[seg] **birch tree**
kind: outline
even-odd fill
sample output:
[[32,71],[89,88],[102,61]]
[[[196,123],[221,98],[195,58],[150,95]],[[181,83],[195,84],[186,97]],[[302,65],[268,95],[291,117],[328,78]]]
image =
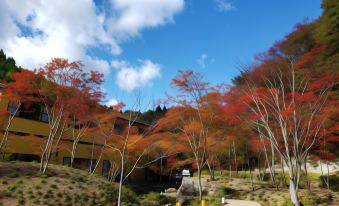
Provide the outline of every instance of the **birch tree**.
[[320,118],[321,114],[324,110],[327,98],[326,89],[316,93],[310,90],[306,79],[297,78],[293,61],[289,61],[289,71],[288,75],[277,72],[274,79],[265,79],[265,87],[257,87],[249,86],[245,93],[248,98],[247,104],[252,114],[253,124],[256,125],[258,134],[267,139],[271,142],[275,150],[281,157],[286,164],[289,172],[289,186],[291,199],[294,205],[299,206],[300,204],[298,195],[302,162],[307,156],[310,150],[314,145],[319,137],[319,133],[322,127],[324,119]]
[[[103,75],[93,71],[87,72],[82,69],[84,65],[80,62],[70,62],[66,59],[54,58],[37,72],[44,77],[45,81],[41,81],[39,95],[42,100],[44,107],[44,109],[48,117],[48,121],[49,133],[47,137],[45,145],[42,144],[41,151],[40,172],[45,173],[51,158],[52,153],[58,150],[58,146],[62,137],[63,137],[65,130],[68,129],[68,125],[71,121],[71,116],[75,115],[73,111],[81,111],[86,104],[82,104],[82,100],[86,99],[86,102],[90,101],[93,102],[99,102],[102,96],[100,86],[103,81]],[[78,98],[80,96],[84,98]]]
[[12,125],[14,119],[19,113],[22,108],[22,104],[28,105],[34,102],[39,102],[40,98],[37,96],[38,92],[38,82],[41,81],[41,77],[33,72],[23,69],[18,72],[11,75],[12,82],[8,83],[5,87],[3,91],[4,92],[0,97],[1,101],[5,100],[9,101],[7,110],[1,110],[1,125],[3,125],[4,131],[1,141],[0,146],[0,154],[5,154],[7,145],[9,132]]

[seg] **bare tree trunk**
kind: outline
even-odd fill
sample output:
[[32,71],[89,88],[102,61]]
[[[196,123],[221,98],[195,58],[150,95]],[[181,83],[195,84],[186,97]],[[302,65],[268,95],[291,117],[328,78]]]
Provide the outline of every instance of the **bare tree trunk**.
[[162,183],[162,177],[163,173],[162,175],[163,169],[163,159],[161,156],[160,161],[160,183]]
[[13,114],[9,113],[7,124],[5,128],[5,129],[2,140],[1,139],[0,148],[0,154],[2,154],[2,158],[4,159],[5,157],[6,149],[8,140],[9,130],[12,124],[12,122],[15,116],[19,110],[21,105],[21,103],[18,103],[17,107],[16,108],[16,109]]
[[311,192],[311,185],[310,180],[308,175],[307,164],[307,155],[304,159],[303,163],[305,176],[306,178],[306,182],[308,191]]
[[285,186],[287,185],[285,173],[284,166],[284,162],[283,164],[284,160],[281,158],[280,164],[281,168],[282,177],[283,183]]
[[246,146],[246,156],[245,156],[247,163],[250,175],[251,184],[252,190],[253,191],[254,191],[254,187],[252,175],[251,166],[250,161],[250,157],[248,153],[247,144]]
[[327,172],[327,186],[328,192],[330,189],[330,175],[329,168],[329,164],[328,160],[326,160]]
[[231,148],[229,148],[229,176],[232,177],[232,172],[231,159]]
[[247,162],[249,170],[251,183],[252,191],[254,191],[254,186],[252,174],[250,160],[248,156],[247,158]]
[[211,165],[207,159],[206,162],[206,163],[209,170],[210,176],[210,178],[212,181],[215,180],[214,169],[214,165]]
[[201,174],[202,172],[200,167],[199,165],[197,169],[198,171],[198,183],[199,195],[199,199],[201,202],[202,198],[202,189],[201,178]]
[[173,169],[171,169],[170,172],[169,177],[169,181],[167,182],[171,183],[171,181]]
[[275,156],[274,147],[272,141],[271,142],[271,161],[270,172],[272,180],[273,185],[276,187],[277,191],[279,191],[279,187],[276,179],[275,172]]
[[321,160],[320,159],[320,164],[322,176],[323,180],[327,187],[328,192],[330,190],[329,179],[329,175],[328,160],[327,163],[327,173],[326,178],[323,171],[322,164]]
[[298,191],[296,190],[296,186],[294,181],[293,181],[291,177],[290,178],[290,195],[292,203],[296,206],[300,206],[298,195]]
[[233,142],[233,150],[235,163],[236,171],[237,177],[238,175],[238,170],[237,157],[235,147],[234,140]]
[[118,198],[118,204],[116,205],[121,206],[121,201],[122,189],[122,185],[124,177],[124,158],[122,153],[121,160],[121,165],[120,178],[119,183]]
[[89,171],[89,173],[92,173],[93,162],[94,156],[94,137],[92,142],[91,157],[91,161]]

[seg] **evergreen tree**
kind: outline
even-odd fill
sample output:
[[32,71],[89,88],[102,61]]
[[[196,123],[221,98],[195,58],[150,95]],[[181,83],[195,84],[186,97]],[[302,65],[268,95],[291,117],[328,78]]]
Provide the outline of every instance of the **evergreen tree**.
[[22,68],[17,67],[15,61],[12,57],[6,57],[5,52],[4,54],[3,50],[0,50],[0,80],[6,81],[7,82],[11,81],[11,74],[16,72],[20,70]]
[[333,50],[338,51],[339,47],[339,1],[335,0],[324,0],[322,4],[323,12],[323,13],[319,20],[319,26],[317,30],[317,34],[319,38],[319,40],[325,44],[330,48],[335,49]]

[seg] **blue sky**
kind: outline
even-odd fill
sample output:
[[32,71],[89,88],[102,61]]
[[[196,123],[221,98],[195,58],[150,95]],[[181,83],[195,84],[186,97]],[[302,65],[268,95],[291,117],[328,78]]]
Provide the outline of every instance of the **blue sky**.
[[[176,74],[178,70],[192,69],[203,74],[208,82],[213,84],[224,83],[231,83],[231,79],[239,73],[237,69],[238,65],[251,63],[255,54],[266,50],[276,42],[292,31],[294,25],[307,17],[312,20],[320,16],[321,12],[321,0],[286,0],[282,1],[262,0],[258,1],[240,0],[140,0],[99,0],[95,2],[74,0],[72,4],[50,3],[41,2],[24,5],[18,1],[6,1],[0,3],[0,14],[2,9],[3,16],[0,21],[4,25],[9,25],[6,31],[0,31],[0,47],[16,59],[19,65],[30,67],[45,63],[41,59],[47,60],[51,57],[58,56],[81,60],[93,68],[97,68],[106,74],[106,81],[103,87],[107,94],[107,100],[117,99],[132,105],[135,91],[142,91],[145,103],[165,97],[165,92],[174,93],[170,86],[170,81]],[[61,18],[59,13],[54,13],[54,9],[65,13]],[[123,87],[128,83],[136,83],[133,87]],[[144,77],[139,73],[145,66]],[[129,78],[129,74],[135,74],[135,78]],[[111,62],[117,62],[121,66],[117,66]],[[37,60],[36,56],[42,57]],[[72,36],[67,34],[77,34]]]
[[[254,1],[232,1],[234,8],[228,11],[219,11],[215,2],[208,0],[203,0],[197,1],[191,0],[186,2],[185,10],[174,17],[175,22],[167,25],[156,28],[148,29],[142,32],[142,36],[121,45],[124,51],[120,58],[132,61],[139,59],[150,59],[161,64],[161,78],[154,80],[151,86],[142,89],[144,95],[150,97],[159,98],[163,98],[165,92],[173,92],[169,86],[171,80],[178,70],[192,69],[203,74],[208,82],[215,84],[224,82],[230,84],[232,78],[239,74],[237,68],[239,64],[251,63],[255,54],[267,50],[276,41],[281,39],[287,34],[292,31],[294,25],[307,17],[310,19],[315,19],[321,14],[320,1],[316,0],[308,1],[304,0],[300,1],[272,1],[268,0]],[[116,88],[114,85],[114,75],[112,73],[105,84],[105,88]],[[112,90],[112,97],[121,97],[131,102],[130,95],[119,92],[115,94]],[[199,65],[198,60],[202,55],[206,55],[205,66]]]

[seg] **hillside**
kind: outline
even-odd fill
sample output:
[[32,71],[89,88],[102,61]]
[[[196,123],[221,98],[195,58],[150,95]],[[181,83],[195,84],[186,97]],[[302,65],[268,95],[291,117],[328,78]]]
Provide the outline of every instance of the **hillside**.
[[[103,177],[96,175],[91,176],[85,171],[70,168],[65,166],[51,165],[49,169],[45,175],[39,175],[39,163],[9,162],[0,162],[0,205],[11,206],[22,205],[67,206],[75,205],[88,206],[92,205],[103,206],[116,205],[117,194],[118,190],[117,185],[108,181]],[[164,199],[148,198],[153,195],[138,197],[134,192],[124,187],[123,192],[123,205],[159,205],[153,203],[170,200]]]

